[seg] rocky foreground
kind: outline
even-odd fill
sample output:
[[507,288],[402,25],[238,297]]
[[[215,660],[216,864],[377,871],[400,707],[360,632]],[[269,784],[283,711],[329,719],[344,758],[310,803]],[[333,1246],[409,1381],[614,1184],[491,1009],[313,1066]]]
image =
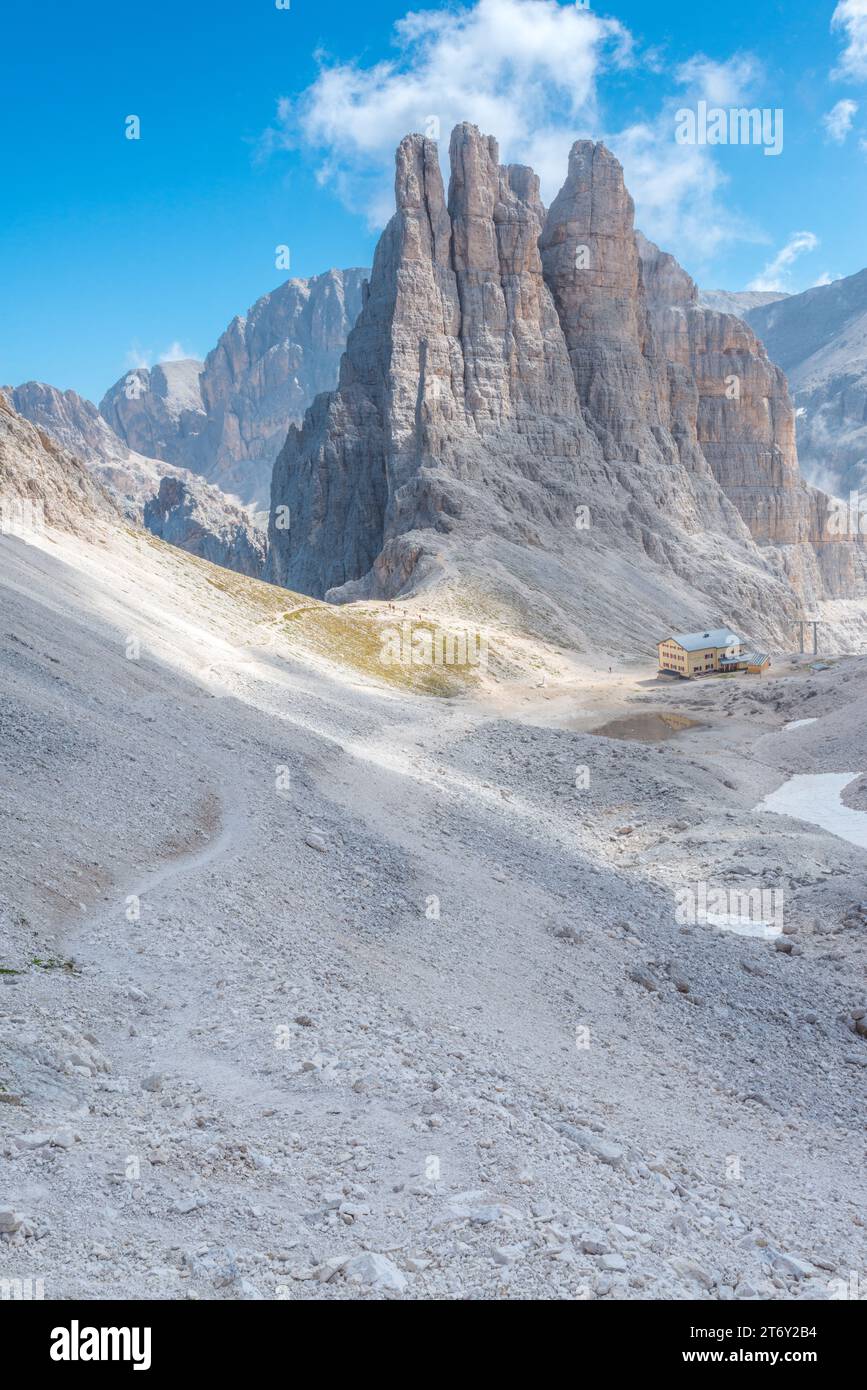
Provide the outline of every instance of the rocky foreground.
[[[93,543],[60,533],[31,542],[0,536],[2,706],[0,819],[0,1278],[42,1280],[46,1298],[833,1298],[864,1270],[864,852],[806,824],[753,809],[794,771],[863,771],[867,668],[853,657],[820,674],[777,658],[772,678],[658,687],[650,660],[611,662],[511,642],[512,681],[488,674],[451,700],[416,695],[349,664],[351,643],[327,644],[333,612],[210,567],[154,540],[114,530],[94,497]],[[675,919],[677,890],[702,882],[785,891],[786,931],[779,945]],[[696,721],[665,742],[634,742],[591,732],[614,719],[655,710]],[[353,624],[394,622],[389,606],[340,610]]]

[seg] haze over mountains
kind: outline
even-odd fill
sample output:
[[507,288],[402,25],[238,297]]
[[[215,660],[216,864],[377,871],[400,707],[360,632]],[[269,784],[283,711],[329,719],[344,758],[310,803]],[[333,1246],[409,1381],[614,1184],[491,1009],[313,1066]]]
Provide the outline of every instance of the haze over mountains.
[[36,507],[41,512],[48,526],[77,535],[91,534],[95,523],[120,521],[120,514],[112,498],[77,455],[64,448],[49,434],[25,419],[12,407],[7,394],[0,390],[0,497]]
[[867,482],[867,269],[748,312],[748,321],[765,343],[770,356],[786,371],[797,409],[797,438],[802,470],[809,479],[845,498],[852,490],[863,491]]
[[289,421],[299,420],[317,393],[333,387],[346,337],[360,310],[362,288],[367,270],[331,270],[309,279],[290,279],[257,301],[245,316],[236,316],[202,363],[189,360],[136,369],[119,380],[100,402],[100,411],[118,435],[136,450],[190,469],[258,509],[268,509],[273,462],[285,439]]
[[264,532],[247,509],[191,471],[132,450],[116,435],[93,404],[71,391],[61,392],[42,383],[30,382],[16,388],[5,388],[6,397],[17,412],[87,465],[114,498],[123,516],[195,555],[254,577],[262,572],[266,549]]
[[699,294],[699,302],[701,307],[743,318],[752,310],[778,301],[787,297],[782,291],[749,291],[701,290]]
[[308,280],[289,280],[255,303],[246,316],[234,318],[204,363],[189,359],[130,369],[106,394],[98,408],[75,393],[34,381],[6,390],[16,410],[89,464],[120,500],[125,514],[161,537],[206,559],[250,575],[261,574],[265,555],[264,512],[268,504],[274,458],[284,442],[289,421],[300,417],[317,392],[333,384],[348,330],[360,307],[364,271],[332,271]]

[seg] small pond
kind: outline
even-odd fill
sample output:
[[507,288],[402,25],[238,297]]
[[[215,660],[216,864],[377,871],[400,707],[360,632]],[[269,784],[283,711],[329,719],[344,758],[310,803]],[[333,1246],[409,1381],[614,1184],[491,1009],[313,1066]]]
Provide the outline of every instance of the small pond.
[[671,739],[688,730],[708,728],[707,724],[679,713],[664,711],[642,711],[613,719],[589,731],[593,735],[615,739],[655,743]]

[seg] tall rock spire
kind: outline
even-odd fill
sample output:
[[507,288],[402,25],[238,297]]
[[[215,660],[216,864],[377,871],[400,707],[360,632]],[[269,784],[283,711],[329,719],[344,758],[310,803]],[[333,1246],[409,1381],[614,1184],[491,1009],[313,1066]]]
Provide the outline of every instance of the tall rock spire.
[[637,460],[648,454],[674,458],[676,442],[667,434],[671,420],[666,362],[655,357],[649,329],[634,228],[634,203],[625,187],[621,165],[602,143],[578,140],[570,150],[567,180],[550,207],[540,241],[545,278],[554,295],[579,394],[609,459]]
[[[461,596],[484,593],[487,608],[507,608],[563,641],[610,641],[612,628],[650,645],[656,627],[700,625],[712,615],[767,637],[781,633],[801,605],[804,585],[822,585],[809,530],[789,509],[816,506],[796,477],[795,500],[785,384],[772,381],[758,345],[737,337],[728,320],[700,327],[693,284],[672,259],[642,251],[620,164],[603,145],[581,140],[572,147],[566,182],[546,214],[532,169],[500,165],[496,140],[463,123],[452,134],[447,202],[435,144],[419,135],[406,136],[396,151],[395,214],[381,237],[361,314],[347,341],[337,391],[318,397],[300,428],[292,428],[273,472],[269,577],[292,588],[337,601],[402,594],[445,583]],[[723,435],[714,423],[716,380],[735,345],[749,381],[774,387],[763,407],[757,397]],[[745,488],[762,488],[768,527],[760,531]],[[775,549],[780,526],[791,555]],[[705,332],[705,357],[696,350],[699,332]]]

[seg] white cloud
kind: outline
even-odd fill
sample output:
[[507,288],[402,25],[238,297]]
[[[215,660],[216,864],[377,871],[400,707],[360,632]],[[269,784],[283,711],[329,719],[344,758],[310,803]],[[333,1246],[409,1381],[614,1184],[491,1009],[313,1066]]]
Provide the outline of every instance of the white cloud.
[[838,79],[867,80],[867,0],[840,0],[834,11],[831,22],[831,30],[842,30],[845,36],[846,46],[843,51],[839,65],[831,75]]
[[153,359],[153,354],[151,350],[142,348],[136,340],[130,346],[125,355],[124,366],[131,369],[142,368],[149,368]]
[[605,139],[623,164],[626,183],[636,203],[636,221],[646,235],[665,249],[685,258],[708,259],[726,242],[733,238],[754,240],[752,233],[733,215],[727,213],[718,203],[717,194],[727,180],[705,146],[677,146],[670,136],[675,124],[673,114],[667,111],[654,122],[637,124]]
[[750,53],[737,53],[723,62],[699,54],[677,68],[662,107],[618,131],[603,113],[600,86],[627,67],[658,75],[664,61],[656,49],[640,55],[633,37],[619,21],[559,0],[472,0],[463,7],[410,12],[394,26],[394,56],[366,66],[360,61],[332,61],[320,53],[318,77],[299,97],[279,101],[277,125],[262,137],[261,154],[283,147],[307,152],[315,164],[319,183],[332,189],[348,209],[363,213],[372,229],[381,229],[393,212],[394,151],[402,136],[413,131],[435,136],[444,158],[452,126],[466,119],[497,138],[502,161],[530,164],[539,175],[543,199],[549,204],[564,181],[570,145],[578,138],[603,139],[622,161],[643,231],[683,257],[704,260],[725,240],[758,238],[720,205],[718,193],[726,181],[718,152],[708,146],[679,146],[674,140],[677,104],[703,98],[713,105],[741,105],[764,77],[760,62]]
[[624,165],[625,179],[636,203],[638,223],[646,235],[674,254],[701,263],[710,259],[722,245],[735,239],[753,241],[760,239],[749,225],[721,204],[718,196],[728,179],[709,146],[675,144],[676,111],[687,101],[694,103],[701,99],[714,106],[733,107],[746,101],[763,74],[761,66],[752,54],[740,53],[725,61],[714,61],[698,54],[675,70],[675,82],[684,90],[671,96],[653,121],[640,123],[604,137]]
[[505,160],[532,163],[544,183],[563,183],[568,147],[577,136],[590,134],[598,118],[596,85],[599,71],[625,67],[632,61],[632,38],[618,20],[601,17],[588,9],[551,0],[480,0],[466,8],[411,12],[395,25],[396,56],[364,68],[360,62],[330,63],[321,55],[317,80],[296,100],[280,101],[278,130],[269,132],[265,144],[307,148],[318,158],[319,181],[332,185],[348,207],[366,212],[371,226],[381,226],[393,210],[393,153],[401,137],[412,131],[431,134],[437,121],[444,145],[453,126],[464,119],[497,136]]
[[157,362],[172,362],[195,358],[197,354],[184,348],[180,341],[174,340],[171,344],[158,355]]
[[858,110],[858,103],[850,99],[842,99],[822,118],[829,138],[838,143],[843,143],[851,129],[854,118]]
[[676,79],[680,85],[694,92],[696,96],[707,100],[710,105],[722,107],[738,106],[746,100],[763,76],[763,69],[755,56],[749,53],[739,53],[722,62],[709,59],[704,55],[695,55],[676,70]]
[[134,369],[139,368],[150,369],[154,363],[173,362],[196,358],[195,352],[186,349],[180,341],[174,340],[162,351],[156,354],[152,348],[143,348],[136,339],[126,352],[124,366],[128,369]]
[[787,243],[777,254],[749,284],[747,289],[767,291],[787,291],[789,287],[789,271],[795,260],[802,254],[815,250],[819,244],[819,239],[814,233],[807,231],[792,233]]

